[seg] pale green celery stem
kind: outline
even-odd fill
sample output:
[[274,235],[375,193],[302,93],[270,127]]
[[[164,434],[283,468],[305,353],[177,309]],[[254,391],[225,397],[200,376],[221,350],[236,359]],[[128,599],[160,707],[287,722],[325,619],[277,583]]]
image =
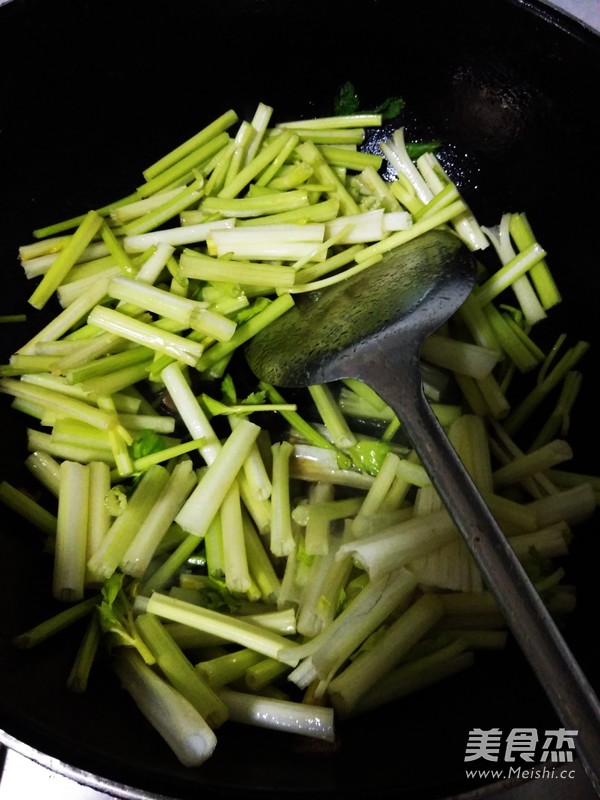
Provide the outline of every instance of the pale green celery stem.
[[398,474],[398,469],[400,465],[400,457],[391,450],[386,455],[382,464],[358,511],[351,523],[351,529],[354,535],[360,536],[365,523],[365,518],[373,516],[379,512]]
[[273,108],[265,103],[260,102],[257,106],[250,124],[254,132],[254,135],[246,153],[246,163],[252,160],[258,151],[262,144],[270,121],[273,114]]
[[596,475],[569,470],[569,471],[553,468],[545,472],[546,477],[550,479],[554,485],[560,488],[571,488],[583,484],[588,484],[592,489],[597,499],[597,503],[600,502],[600,477]]
[[270,530],[270,549],[272,554],[277,557],[282,556],[288,556],[292,553],[295,544],[292,529],[292,523],[290,503],[290,490],[289,473],[290,458],[293,452],[293,445],[286,441],[274,443],[271,447],[273,468],[272,469],[272,487],[271,506],[272,512]]
[[204,443],[200,448],[200,453],[208,465],[213,462],[221,448],[221,444],[209,421],[197,400],[180,366],[176,363],[172,363],[161,371],[161,378],[180,416],[193,439],[205,439]]
[[[265,175],[269,178],[272,173],[275,177],[270,180],[266,180],[261,186],[265,186],[267,190],[280,191],[287,191],[295,189],[302,186],[307,191],[306,182],[311,178],[313,171],[312,167],[306,163],[301,161],[297,163],[283,166],[278,172],[275,170],[271,173],[264,172],[259,180],[262,180]],[[258,186],[258,180],[256,185]]]
[[305,644],[296,646],[297,650],[279,653],[283,661],[283,656],[294,657],[294,666],[302,659],[309,658],[316,675],[323,681],[328,681],[356,649],[395,611],[408,603],[416,587],[416,579],[408,570],[402,569],[389,574],[378,582],[369,581],[332,622],[321,630],[319,634]]
[[302,159],[308,163],[313,169],[313,174],[318,181],[324,184],[332,186],[332,190],[328,194],[339,201],[341,214],[355,214],[359,213],[359,207],[332,168],[327,162],[316,144],[310,141],[305,141],[297,146],[296,151]]
[[530,448],[534,450],[551,441],[556,434],[567,435],[570,424],[570,415],[574,404],[582,385],[582,373],[575,371],[568,371],[556,404],[553,410],[535,438]]
[[41,532],[52,539],[55,537],[57,528],[57,517],[22,491],[3,480],[0,484],[0,501]]
[[13,638],[12,642],[18,649],[29,649],[45,641],[57,633],[61,632],[74,623],[93,613],[96,607],[101,601],[101,595],[94,595],[66,608],[65,610],[58,613]]
[[[329,546],[330,520],[320,517],[311,519],[309,514],[306,524],[305,533],[305,548],[308,555],[326,555],[329,551]],[[330,502],[334,500],[335,490],[332,484],[318,481],[309,485],[308,494],[308,502],[313,503]]]
[[289,672],[289,666],[271,658],[266,658],[248,667],[245,673],[244,682],[252,692],[258,692],[267,687],[273,682],[284,675]]
[[60,468],[60,484],[54,557],[52,592],[55,599],[64,602],[76,602],[83,599],[85,586],[89,492],[89,466],[70,461],[62,461]]
[[445,509],[400,523],[372,536],[362,538],[355,542],[349,542],[343,545],[338,553],[338,558],[350,553],[357,563],[368,573],[371,580],[375,581],[391,571],[399,568],[419,557],[440,547],[456,538],[457,534],[453,521]]
[[234,334],[228,342],[218,342],[209,347],[202,355],[196,366],[199,371],[205,371],[231,353],[288,310],[294,305],[294,299],[288,294],[284,294],[270,302],[266,308],[253,316],[247,322],[239,324]]
[[431,628],[443,615],[443,606],[434,593],[422,595],[413,603],[393,622],[384,631],[380,639],[372,649],[363,652],[329,683],[328,695],[335,709],[347,714],[354,708],[361,697],[381,680],[400,660]]
[[145,252],[148,248],[163,245],[173,248],[199,244],[206,241],[214,230],[229,229],[233,224],[233,220],[221,219],[206,221],[196,224],[181,225],[176,227],[154,229],[138,234],[124,236],[123,245],[126,251],[134,253]]
[[110,397],[121,392],[125,389],[136,384],[148,377],[148,371],[150,358],[140,362],[114,371],[108,374],[84,380],[79,384],[82,389],[88,396],[92,400],[99,402],[98,398],[103,396]]
[[337,520],[353,517],[358,513],[363,503],[363,496],[357,496],[335,500],[319,502],[302,502],[295,506],[292,513],[292,517],[297,524],[301,526],[305,526],[311,521],[319,520],[331,522]]
[[235,176],[231,181],[226,182],[224,186],[216,196],[230,199],[238,196],[249,183],[268,167],[288,143],[292,137],[296,138],[294,134],[290,132],[285,132],[274,138],[264,145],[260,150]]
[[354,714],[360,714],[370,710],[378,708],[450,677],[472,666],[474,662],[473,653],[464,649],[465,645],[459,640],[426,656],[402,664],[390,672],[375,686],[359,698],[354,709]]
[[204,542],[206,554],[206,564],[208,575],[213,578],[223,580],[225,573],[225,558],[223,542],[223,534],[221,516],[217,514],[208,527],[204,538]]
[[525,372],[536,367],[540,360],[538,352],[531,347],[532,342],[529,338],[525,339],[518,333],[518,326],[512,325],[508,314],[504,313],[491,302],[485,305],[484,312],[497,337],[498,342],[507,355],[521,372]]
[[474,294],[482,305],[490,302],[509,287],[520,277],[525,274],[545,257],[546,253],[539,244],[535,243],[517,255],[499,269],[482,284],[474,289]]
[[383,161],[382,156],[374,153],[364,152],[354,149],[332,145],[323,144],[320,148],[321,153],[327,162],[332,166],[341,166],[353,171],[360,171],[369,167],[374,170],[379,170]]
[[293,120],[281,123],[278,127],[289,129],[302,128],[317,130],[322,130],[354,128],[379,127],[382,123],[382,116],[378,113],[368,113],[359,113],[317,117],[313,119]]
[[41,406],[47,411],[63,416],[70,416],[88,423],[103,430],[107,430],[114,426],[117,421],[115,415],[107,413],[75,398],[69,397],[64,394],[45,387],[8,378],[0,380],[0,391],[16,397],[31,401]]
[[208,255],[185,249],[180,258],[180,267],[183,276],[190,279],[209,281],[222,281],[250,286],[282,288],[289,288],[294,284],[295,276],[292,268],[288,266],[239,260],[232,260]]
[[59,253],[49,269],[45,274],[29,299],[29,303],[36,308],[40,309],[44,306],[61,283],[89,243],[97,233],[104,219],[96,211],[89,211],[65,247]]
[[[543,307],[546,310],[561,302],[562,298],[545,259],[541,259],[530,271],[530,276],[538,294]],[[509,227],[511,235],[520,251],[527,250],[536,240],[525,213],[519,213],[511,214]]]
[[[81,224],[85,218],[85,215],[79,215],[76,217],[58,222],[48,226],[34,230],[33,235],[38,239],[42,239],[46,237],[53,236],[63,231],[71,229]],[[110,214],[111,210],[129,202],[137,196],[133,194],[112,202],[100,208],[96,209],[96,212],[104,217]]]
[[199,449],[204,440],[192,440],[172,445],[161,450],[139,458],[133,461],[133,473],[146,471],[150,466],[164,462],[168,462],[172,460],[180,457],[188,453]]
[[89,362],[96,359],[105,354],[121,350],[130,347],[130,342],[122,338],[119,334],[102,332],[98,329],[99,333],[88,340],[84,341],[78,342],[78,347],[71,352],[66,354],[55,362],[54,369],[58,374],[66,374],[70,369],[87,364]]
[[508,434],[512,436],[523,426],[546,397],[564,378],[567,373],[573,369],[589,348],[589,342],[581,341],[569,349],[552,369],[512,411],[505,422],[505,428]]
[[58,497],[60,481],[60,463],[49,454],[43,451],[35,451],[28,456],[25,461],[25,465],[30,472],[35,476],[38,481],[56,497]]
[[87,689],[90,672],[100,645],[102,638],[102,632],[98,616],[94,614],[89,620],[77,651],[75,659],[66,681],[66,686],[72,691],[79,693],[84,693]]
[[234,141],[235,147],[230,159],[224,183],[226,185],[238,174],[243,165],[249,161],[247,156],[250,145],[254,137],[255,133],[249,121],[243,120],[239,127]]
[[339,406],[336,401],[330,388],[325,385],[312,385],[308,387],[311,396],[321,417],[331,436],[332,441],[335,446],[341,449],[346,449],[352,446],[356,443],[356,439],[341,411]]
[[425,181],[414,162],[411,159],[408,154],[405,143],[404,128],[400,128],[393,132],[392,137],[387,140],[380,142],[380,149],[390,164],[398,174],[404,176],[409,182],[415,194],[423,204],[427,204],[433,197],[433,193]]
[[571,526],[584,522],[590,518],[594,512],[596,505],[596,499],[592,487],[588,484],[582,484],[533,501],[529,505],[530,509],[536,514],[539,527],[546,527],[559,522],[565,522]]
[[436,213],[417,221],[409,228],[392,233],[384,239],[365,248],[356,256],[356,260],[360,262],[388,252],[396,247],[444,224],[450,221],[464,210],[465,206],[463,200],[458,200]]
[[494,481],[495,475],[492,474],[491,457],[487,432],[484,420],[477,415],[465,413],[452,423],[448,431],[449,439],[480,492],[485,494],[491,493],[494,488]]
[[141,414],[132,414],[120,413],[119,418],[121,423],[128,432],[144,430],[153,430],[159,433],[168,435],[174,433],[175,429],[175,419],[171,417],[154,414],[145,415]]
[[263,601],[271,604],[276,603],[281,586],[281,581],[268,554],[262,539],[245,509],[243,507],[243,523],[244,539],[250,573],[253,580],[259,588]]
[[196,663],[195,668],[203,677],[211,687],[220,687],[243,678],[248,668],[264,660],[261,654],[247,648],[242,648],[232,652]]
[[340,268],[355,260],[356,254],[362,249],[362,245],[356,244],[342,249],[337,253],[327,258],[323,262],[300,268],[296,274],[294,284],[308,284],[330,273],[334,272]]
[[332,708],[250,694],[226,688],[221,688],[219,694],[229,709],[230,719],[239,723],[272,729],[281,732],[287,732],[331,742],[335,740],[334,717]]
[[149,513],[139,526],[134,539],[121,559],[120,566],[123,572],[137,578],[142,578],[155,554],[157,547],[174,521],[176,515],[196,484],[196,479],[191,460],[185,459],[176,464],[166,484],[156,498]]
[[109,577],[116,570],[135,537],[140,526],[145,521],[153,506],[157,496],[161,493],[170,478],[169,473],[165,468],[155,464],[143,474],[128,502],[126,508],[120,516],[116,517],[99,547],[88,561],[89,573],[93,579],[102,580]]
[[[317,130],[309,128],[294,128],[294,132],[299,138],[301,142],[314,144],[320,146],[324,144],[341,147],[348,146],[357,146],[363,143],[365,138],[365,131],[361,128],[343,130],[341,129],[321,129]],[[334,166],[333,169],[342,171],[343,168]]]
[[427,361],[435,365],[468,375],[480,380],[490,374],[502,356],[498,350],[490,350],[479,345],[459,340],[440,334],[433,334],[424,341],[422,349],[422,357]]
[[107,331],[170,356],[191,366],[196,366],[203,350],[202,345],[189,339],[159,328],[155,326],[112,309],[96,306],[87,318],[89,322]]
[[[477,221],[471,211],[468,208],[452,222],[457,233],[470,250],[479,250],[486,249],[489,243]],[[451,182],[434,153],[424,153],[417,161],[417,167],[435,195],[442,191]]]
[[298,136],[294,134],[288,135],[282,147],[268,166],[260,172],[254,183],[256,187],[264,187],[271,184],[271,181],[280,174],[281,169],[287,161],[295,149],[300,140]]
[[164,192],[155,194],[143,199],[136,199],[131,202],[114,209],[110,214],[111,220],[117,225],[121,225],[154,210],[165,202],[172,199],[186,187],[178,187]]
[[239,424],[232,431],[215,458],[178,514],[175,521],[187,532],[199,536],[204,536],[207,528],[213,518],[217,513],[224,499],[242,466],[261,428],[247,420],[240,420]]
[[277,658],[280,650],[284,647],[288,648],[290,644],[289,640],[254,623],[247,622],[242,618],[234,618],[227,614],[205,608],[155,592],[148,599],[147,612],[175,622],[180,622],[203,631],[219,636],[243,647],[247,647],[269,657]]
[[330,588],[333,572],[337,566],[335,555],[341,541],[341,536],[332,534],[327,553],[315,557],[310,565],[308,577],[303,587],[297,609],[297,632],[308,638],[314,638],[322,629],[324,623],[322,609],[327,608],[331,602],[337,607],[337,597],[331,599]]
[[383,410],[388,408],[387,404],[381,398],[371,387],[361,381],[354,379],[346,379],[341,381],[351,390],[376,409]]
[[224,558],[225,580],[226,586],[231,592],[242,594],[250,591],[251,582],[246,551],[239,486],[237,480],[234,480],[224,498],[220,508]]
[[[201,171],[204,164],[230,142],[230,136],[226,131],[222,131],[189,154],[154,176],[138,187],[136,191],[140,198],[145,198],[165,190],[169,190],[183,184],[187,184],[192,179],[194,175]],[[128,225],[136,226],[136,219],[124,226],[124,230],[128,233],[134,232]],[[140,219],[150,219],[157,211],[150,211]],[[172,200],[166,202],[177,202],[181,199],[179,194]],[[144,226],[146,230],[157,226],[160,222],[156,225]],[[181,205],[180,210],[185,207]],[[175,211],[171,216],[179,211]]]
[[526,454],[516,458],[505,465],[496,469],[493,474],[494,491],[499,491],[513,484],[521,482],[524,478],[534,476],[537,472],[542,472],[572,458],[574,453],[568,441],[556,439]]
[[120,648],[113,660],[113,667],[123,686],[132,697],[139,709],[169,745],[181,763],[187,767],[198,767],[212,755],[217,743],[215,734],[193,705],[143,661],[136,652],[126,648]]
[[122,242],[117,237],[114,232],[105,221],[100,228],[101,236],[114,260],[119,267],[123,274],[134,277],[137,271],[127,252],[123,249]]
[[228,712],[225,705],[201,674],[192,664],[158,618],[147,613],[136,616],[135,624],[144,642],[155,658],[159,668],[169,683],[189,701],[212,729],[220,727],[228,718]]
[[355,469],[343,469],[339,467],[336,451],[327,443],[327,447],[309,445],[300,442],[295,444],[295,451],[290,463],[290,473],[291,477],[307,481],[318,481],[329,482],[339,486],[345,486],[357,489],[368,490],[373,480],[372,476]]
[[[379,168],[372,165],[367,165],[356,178],[361,187],[361,189],[365,194],[376,197],[382,204],[386,211],[394,211],[403,210],[400,203],[391,190],[387,181],[384,181],[379,172]],[[326,152],[328,146],[324,146],[323,151]]]
[[153,246],[153,251],[140,268],[136,276],[136,280],[154,284],[165,268],[169,260],[174,255],[175,247],[165,242],[160,242]]
[[[299,434],[303,438],[315,446],[328,449],[335,451],[335,448],[329,440],[308,423],[295,411],[282,411],[281,413],[284,418]],[[266,392],[267,397],[274,403],[281,404],[285,403],[284,397],[279,393],[277,389],[264,381],[259,381],[259,388]]]
[[143,346],[135,345],[120,352],[109,355],[102,358],[96,359],[78,367],[73,367],[65,371],[65,376],[69,384],[78,384],[86,381],[92,378],[103,376],[125,367],[149,360],[153,355],[153,351],[149,348]]
[[456,312],[461,321],[465,324],[474,340],[476,344],[493,351],[497,351],[501,349],[496,333],[492,327],[488,318],[483,309],[481,304],[474,294],[470,293],[465,300],[460,309]]
[[[149,246],[163,241],[160,236],[152,237],[150,233],[178,215],[188,207],[199,202],[203,195],[203,177],[198,177],[178,194],[146,214],[127,223],[121,229],[123,237],[122,243],[126,252],[139,252],[145,250]],[[135,248],[131,245],[137,240]]]
[[19,353],[25,354],[33,352],[34,344],[57,340],[77,324],[105,297],[109,278],[102,276],[95,281],[93,285],[57,315],[43,328],[29,340],[26,344],[19,348]]
[[27,434],[29,451],[34,452],[38,450],[44,450],[52,456],[59,459],[64,459],[88,463],[94,460],[99,460],[106,461],[110,466],[114,466],[114,459],[111,452],[105,448],[94,447],[65,444],[58,444],[53,441],[51,435],[40,431],[28,429]]
[[[60,255],[61,249],[57,251],[53,251],[45,255],[30,259],[23,260],[21,263],[26,277],[30,279],[45,275],[52,267]],[[101,241],[95,241],[85,247],[61,282],[61,284],[69,282],[77,267],[92,260],[109,255],[107,246]]]
[[275,224],[294,224],[301,225],[311,223],[323,223],[331,220],[337,217],[340,206],[339,200],[332,196],[331,198],[312,204],[305,208],[254,218],[250,220],[240,220],[236,223],[238,228],[253,226],[269,226]]
[[[248,489],[255,495],[258,500],[266,500],[271,496],[272,488],[272,484],[259,447],[255,442],[245,462],[243,467],[247,482]],[[232,430],[239,423],[239,418],[232,414],[229,418],[230,426]],[[270,405],[265,405],[264,410],[268,409]],[[243,405],[239,407],[243,410]]]
[[252,217],[298,209],[310,205],[308,192],[303,189],[276,193],[255,197],[230,198],[214,197],[206,197],[202,202],[199,210],[209,214],[215,213],[228,217]]
[[[21,383],[34,385],[40,388],[44,388],[65,396],[92,404],[89,397],[82,389],[80,385],[74,384],[70,384],[65,376],[50,374],[25,374],[21,376]],[[115,408],[120,412],[124,412],[135,413],[139,407],[139,401],[120,393],[115,393],[113,397]]]
[[[104,462],[92,461],[89,465],[89,494],[87,540],[87,553],[89,558],[98,548],[108,532],[111,523],[111,519],[107,504],[107,497],[111,487],[110,474],[110,467]],[[90,576],[86,574],[86,582],[90,582]]]
[[208,125],[190,138],[145,169],[142,174],[146,180],[150,180],[179,162],[223,132],[228,130],[239,119],[237,114],[233,109],[229,109],[214,120]]

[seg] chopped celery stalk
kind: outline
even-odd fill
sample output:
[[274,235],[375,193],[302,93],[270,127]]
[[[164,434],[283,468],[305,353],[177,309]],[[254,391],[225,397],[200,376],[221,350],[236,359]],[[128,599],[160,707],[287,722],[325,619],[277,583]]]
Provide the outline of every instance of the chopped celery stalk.
[[136,653],[125,648],[120,648],[113,660],[113,667],[123,686],[132,697],[138,707],[169,745],[181,763],[188,767],[198,767],[212,755],[217,743],[216,735],[193,705],[165,680],[156,674]]

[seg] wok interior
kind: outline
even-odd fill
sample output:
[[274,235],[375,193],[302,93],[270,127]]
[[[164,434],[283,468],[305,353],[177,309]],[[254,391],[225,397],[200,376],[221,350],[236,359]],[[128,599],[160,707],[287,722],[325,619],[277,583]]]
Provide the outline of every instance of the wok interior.
[[[578,471],[595,471],[591,376],[597,343],[595,303],[598,281],[593,234],[599,206],[592,177],[598,171],[599,153],[593,142],[590,102],[600,77],[599,41],[579,28],[509,2],[429,2],[413,5],[373,0],[351,10],[345,2],[237,1],[205,2],[175,0],[149,8],[142,1],[15,0],[0,10],[0,155],[2,170],[2,313],[24,311],[30,291],[17,263],[17,247],[32,240],[32,229],[75,215],[126,194],[141,181],[141,170],[230,107],[248,119],[259,100],[272,105],[278,120],[330,114],[338,86],[350,79],[368,108],[394,93],[406,99],[406,136],[442,138],[447,166],[481,223],[494,225],[504,211],[525,211],[550,260],[565,301],[547,325],[550,342],[561,332],[593,342],[584,367],[584,387],[570,431]],[[183,769],[108,673],[96,669],[87,695],[74,695],[64,687],[79,638],[71,631],[31,652],[14,651],[9,639],[57,609],[49,600],[51,568],[39,536],[3,508],[0,637],[0,727],[10,735],[72,766],[140,790],[179,798],[256,796],[369,797],[441,798],[476,786],[463,780],[465,745],[470,728],[551,727],[557,723],[542,692],[514,645],[501,655],[478,654],[474,668],[387,709],[338,725],[339,741],[334,749],[291,736],[226,724],[220,731],[216,754],[198,770]],[[566,639],[596,688],[600,686],[598,626],[594,623],[596,543],[592,523],[579,529],[567,564],[569,580],[577,584],[579,606],[570,621]],[[18,482],[25,451],[24,423],[3,404],[2,476]],[[27,325],[2,327],[3,361],[46,317],[31,310]]]

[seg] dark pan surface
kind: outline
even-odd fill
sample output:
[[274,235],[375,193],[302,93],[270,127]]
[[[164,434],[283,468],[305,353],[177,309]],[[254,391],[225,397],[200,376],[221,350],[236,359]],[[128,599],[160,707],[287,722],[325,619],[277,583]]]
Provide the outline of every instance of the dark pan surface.
[[[524,211],[549,254],[565,300],[547,336],[563,331],[596,345],[585,363],[584,389],[570,435],[580,472],[597,470],[593,373],[598,345],[598,274],[597,231],[600,208],[597,91],[600,84],[600,41],[588,31],[534,3],[464,0],[410,4],[381,0],[359,3],[278,0],[160,1],[151,5],[137,0],[15,0],[0,10],[0,314],[24,311],[30,290],[17,263],[17,246],[32,240],[32,229],[75,215],[126,194],[140,182],[142,169],[230,107],[247,119],[260,100],[273,106],[278,120],[331,113],[336,90],[346,80],[353,81],[368,108],[393,93],[405,97],[407,134],[441,137],[448,166],[482,224],[495,225],[504,211]],[[174,798],[290,797],[440,799],[477,786],[464,778],[465,745],[470,728],[547,728],[557,725],[543,694],[514,646],[501,657],[478,658],[476,668],[386,711],[340,725],[336,752],[268,731],[223,727],[215,754],[200,770],[183,769],[110,676],[96,670],[87,695],[73,695],[64,686],[78,639],[70,634],[28,653],[13,650],[9,639],[54,610],[49,602],[50,570],[38,536],[3,509],[0,539],[0,729],[53,758],[106,780]],[[598,691],[600,687],[600,636],[596,617],[598,548],[593,524],[579,530],[567,569],[579,588],[579,606],[568,631],[568,642]],[[23,421],[2,404],[1,476],[18,483],[25,450]],[[2,362],[26,337],[25,327],[2,326]],[[32,331],[45,316],[30,313]]]

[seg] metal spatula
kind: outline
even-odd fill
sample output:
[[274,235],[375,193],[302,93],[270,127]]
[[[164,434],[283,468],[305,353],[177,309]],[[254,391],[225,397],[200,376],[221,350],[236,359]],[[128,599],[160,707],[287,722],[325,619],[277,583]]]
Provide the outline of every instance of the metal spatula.
[[475,283],[475,261],[458,237],[449,231],[435,230],[387,253],[378,264],[304,299],[251,340],[245,355],[255,376],[278,387],[301,387],[353,377],[369,385],[393,409],[478,565],[485,582],[495,596],[513,634],[545,690],[561,722],[567,729],[577,731],[576,743],[578,755],[596,790],[600,792],[600,705],[593,690],[487,506],[442,429],[423,393],[420,365],[420,349],[426,337],[439,328],[461,306]]

